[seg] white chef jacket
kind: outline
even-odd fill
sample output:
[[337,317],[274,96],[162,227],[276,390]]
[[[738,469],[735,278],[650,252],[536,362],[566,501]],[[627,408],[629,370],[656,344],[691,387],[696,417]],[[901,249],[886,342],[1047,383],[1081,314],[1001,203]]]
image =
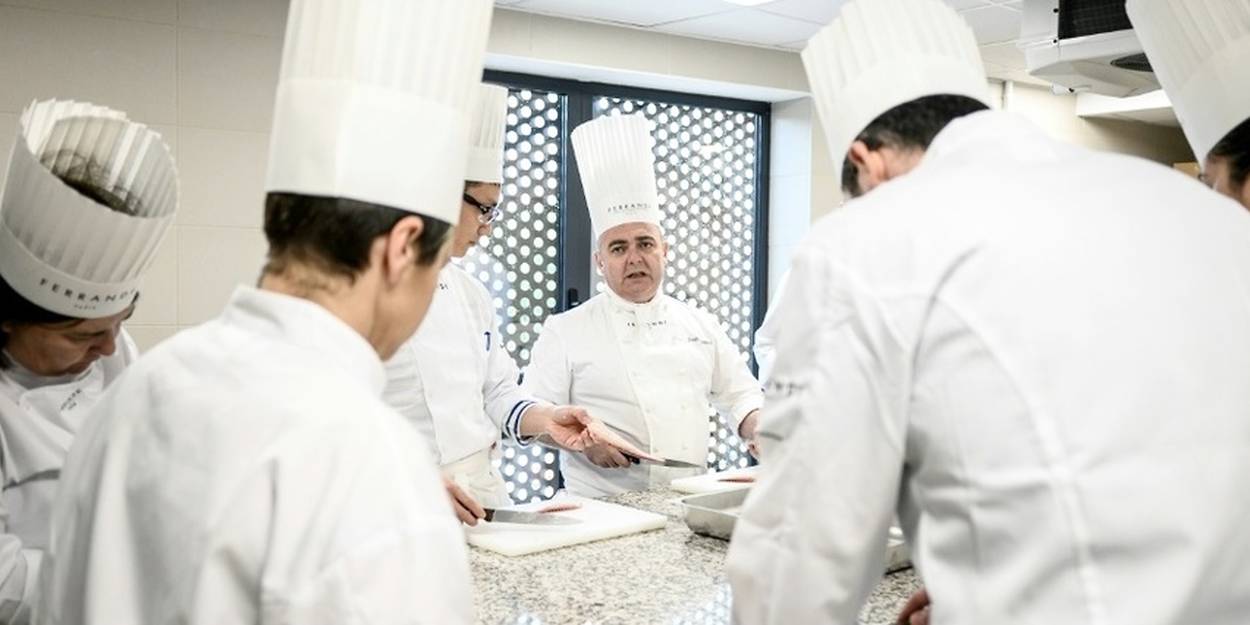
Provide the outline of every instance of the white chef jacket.
[[[648,303],[634,304],[608,290],[571,310],[549,317],[531,352],[523,384],[534,396],[558,404],[572,404],[585,407],[591,415],[623,432],[631,441],[660,456],[704,465],[708,461],[709,403],[730,416],[735,428],[749,413],[762,405],[763,392],[749,371],[743,357],[714,318],[694,306],[660,293]],[[561,454],[561,466],[567,489],[576,494],[594,497],[647,488],[652,483],[700,471],[660,471],[644,465],[621,469],[603,469],[592,464],[581,454]]]
[[789,275],[788,271],[782,276],[777,285],[768,310],[763,321],[754,334],[753,351],[756,361],[759,381],[762,385],[766,385],[771,374],[776,355],[776,344],[777,336],[780,330],[781,316],[776,312],[778,307],[774,304],[783,300]]
[[1250,613],[1250,536],[1245,482],[1250,462],[1250,213],[1158,163],[1056,143],[1020,117],[984,111],[955,121],[938,135],[919,166],[817,223],[792,266],[763,429],[765,464],[738,523],[727,562],[740,623],[850,623],[883,571],[882,546],[896,506],[932,603],[932,624],[1245,624]]
[[382,362],[363,337],[311,301],[240,286],[219,318],[167,340],[138,362],[105,393],[68,456],[54,512],[51,544],[45,558],[39,623],[211,624],[242,623],[468,623],[472,614],[465,546],[434,466],[418,433],[380,400],[385,380]]
[[48,527],[58,479],[66,454],[87,413],[104,391],[138,355],[138,348],[123,329],[116,338],[114,354],[97,359],[81,374],[51,377],[35,374],[9,358],[11,367],[0,370],[0,482],[4,486],[0,498],[0,623],[28,623],[33,606],[41,559],[48,540]]
[[[473,486],[474,482],[502,482],[489,463],[490,451],[500,439],[502,433],[519,440],[519,422],[525,411],[536,403],[519,385],[519,370],[503,345],[490,295],[482,285],[459,267],[449,264],[440,273],[438,287],[426,317],[417,333],[403,345],[386,364],[387,382],[384,399],[419,430],[440,466],[450,466],[475,454],[484,454],[486,462],[474,463],[494,475],[469,476],[476,479],[464,484],[480,502],[485,494]],[[493,505],[507,505],[505,490],[504,501],[493,501]],[[488,489],[493,496],[498,489]]]

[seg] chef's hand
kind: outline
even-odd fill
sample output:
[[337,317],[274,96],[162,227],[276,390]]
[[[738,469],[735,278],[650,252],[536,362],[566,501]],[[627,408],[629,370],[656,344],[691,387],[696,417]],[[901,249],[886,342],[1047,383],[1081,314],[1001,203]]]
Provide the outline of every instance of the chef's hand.
[[520,433],[525,438],[537,437],[542,444],[554,445],[572,451],[581,451],[592,441],[588,426],[594,420],[583,408],[572,406],[559,406],[539,404],[531,407],[524,412],[519,425]]
[[560,447],[574,451],[583,451],[593,440],[590,431],[590,425],[595,421],[584,408],[573,406],[553,406],[546,422],[544,433]]
[[595,465],[604,468],[625,468],[631,466],[631,461],[618,449],[606,443],[589,445],[583,452],[588,460]]
[[618,455],[625,454],[638,458],[655,459],[655,457],[639,449],[614,430],[600,421],[590,416],[586,409],[576,406],[536,405],[525,411],[520,424],[521,436],[537,436],[566,450],[582,452],[595,445],[604,445],[616,448]]
[[759,421],[760,411],[757,409],[749,413],[739,425],[738,434],[741,440],[747,443],[749,453],[758,460],[760,455],[756,437]]
[[[615,429],[598,420],[594,420],[588,427],[593,443],[608,446],[625,460],[627,467],[629,463],[636,463],[638,459],[659,460],[659,458],[642,450],[633,444]],[[615,463],[618,458],[612,457]]]
[[896,621],[896,625],[928,625],[929,621],[929,610],[930,602],[926,591],[923,587],[922,589],[913,594],[901,611]]
[[483,507],[457,484],[444,476],[443,483],[457,518],[462,522],[470,526],[475,526],[479,520],[485,517],[485,511]]

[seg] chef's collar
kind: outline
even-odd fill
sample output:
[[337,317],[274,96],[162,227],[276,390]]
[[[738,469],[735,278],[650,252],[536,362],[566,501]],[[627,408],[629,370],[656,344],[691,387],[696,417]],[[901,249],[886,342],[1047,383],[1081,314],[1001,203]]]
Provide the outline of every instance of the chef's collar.
[[1016,114],[999,111],[984,110],[957,118],[949,123],[935,137],[926,150],[921,164],[940,159],[963,150],[968,144],[985,145],[985,137],[999,138],[993,143],[999,148],[1011,151],[1025,160],[1035,160],[1053,157],[1053,144],[1040,129],[1026,119]]
[[240,286],[235,289],[223,317],[230,322],[265,335],[279,336],[288,342],[317,353],[340,367],[344,377],[355,379],[368,386],[370,392],[380,398],[385,387],[386,375],[382,361],[372,346],[357,332],[323,307],[309,300],[247,286]]
[[658,289],[655,295],[651,300],[641,303],[632,302],[622,297],[609,287],[605,286],[605,291],[611,301],[616,309],[641,314],[653,314],[659,311],[664,294],[664,281],[662,280]]

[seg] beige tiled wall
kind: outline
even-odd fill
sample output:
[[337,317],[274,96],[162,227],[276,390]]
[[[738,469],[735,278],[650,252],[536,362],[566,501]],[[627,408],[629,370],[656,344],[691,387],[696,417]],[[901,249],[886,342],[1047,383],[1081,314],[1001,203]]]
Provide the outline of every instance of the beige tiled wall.
[[259,132],[266,132],[269,127],[281,53],[281,36],[265,36],[183,27],[178,30],[177,45],[178,70],[177,95],[179,124],[192,127]]
[[[8,151],[13,143],[16,133],[16,126],[18,117],[16,114],[7,112],[0,112],[0,147],[0,160],[5,160],[7,163]],[[7,175],[7,167],[0,167],[0,189],[2,189]]]
[[822,191],[825,179],[833,179],[832,166],[821,136],[817,117],[810,97],[773,104],[770,141],[769,176],[769,232],[768,236],[769,256],[769,295],[771,299],[782,277],[788,269],[792,253],[806,231],[810,221],[833,207],[822,209],[818,202],[827,201],[827,191]]
[[648,88],[688,91],[713,95],[777,101],[792,99],[806,92],[806,79],[798,55],[786,51],[697,39],[658,32],[566,19],[499,8],[494,12],[488,45],[487,68],[545,74],[561,78],[613,83]]
[[262,213],[258,209],[264,198],[263,187],[266,164],[268,136],[262,133],[186,127],[179,133],[178,161],[180,169],[180,183],[183,196],[176,221],[182,226],[225,226],[238,228],[257,229],[262,226]]
[[[286,11],[286,1],[262,0],[177,0],[177,17],[181,25],[207,30],[266,36],[281,39],[285,27]],[[96,0],[81,0],[85,2],[93,2]]]
[[235,284],[256,282],[265,247],[260,229],[267,142],[287,0],[0,0],[0,144],[6,152],[13,139],[18,112],[34,98],[71,97],[115,107],[159,130],[174,150],[181,176],[181,209],[146,279],[136,314],[126,326],[144,350],[182,329],[217,315]]
[[1167,164],[1193,160],[1192,152],[1179,128],[1153,125],[1132,121],[1080,118],[1076,113],[1076,97],[1069,95],[1056,96],[1047,88],[1017,83],[1013,87],[1007,108],[1028,118],[1055,137],[1091,148],[1133,155]]

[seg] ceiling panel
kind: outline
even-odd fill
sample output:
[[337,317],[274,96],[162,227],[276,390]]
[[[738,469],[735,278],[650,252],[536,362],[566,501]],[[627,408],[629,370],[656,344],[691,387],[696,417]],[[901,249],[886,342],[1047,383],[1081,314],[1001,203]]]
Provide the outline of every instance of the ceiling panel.
[[[513,9],[554,15],[575,19],[624,24],[680,35],[799,50],[816,30],[812,25],[822,25],[832,20],[837,10],[846,0],[774,0],[753,8],[744,8],[722,0],[497,0],[497,4]],[[981,44],[1012,41],[1018,38],[1021,24],[1020,0],[943,0],[949,5],[959,10],[973,28]],[[1009,67],[1017,67],[1015,60],[995,56],[992,62]]]
[[[554,15],[574,19],[631,25],[656,32],[800,51],[821,26],[834,18],[837,10],[846,0],[774,0],[750,9],[721,0],[496,0],[496,4],[516,10]],[[1037,84],[1049,84],[1026,73],[1023,54],[1016,46],[1021,26],[1021,0],[942,0],[959,11],[976,33],[987,72],[991,77]]]
[[742,9],[736,11],[676,22],[659,26],[653,30],[680,35],[751,43],[758,45],[776,46],[809,38],[820,28],[820,24],[769,13],[759,9]]
[[946,4],[958,10],[962,10],[977,7],[982,7],[995,4],[989,0],[945,0]]
[[721,12],[740,10],[736,6],[720,0],[524,0],[506,6],[514,9],[578,19],[622,23],[636,26],[645,27]]
[[1021,27],[1021,14],[1019,10],[1003,6],[991,6],[966,10],[961,13],[971,26],[976,34],[977,41],[982,44],[1018,40]]
[[757,7],[761,10],[778,15],[805,20],[823,25],[831,22],[838,7],[847,0],[776,0]]

